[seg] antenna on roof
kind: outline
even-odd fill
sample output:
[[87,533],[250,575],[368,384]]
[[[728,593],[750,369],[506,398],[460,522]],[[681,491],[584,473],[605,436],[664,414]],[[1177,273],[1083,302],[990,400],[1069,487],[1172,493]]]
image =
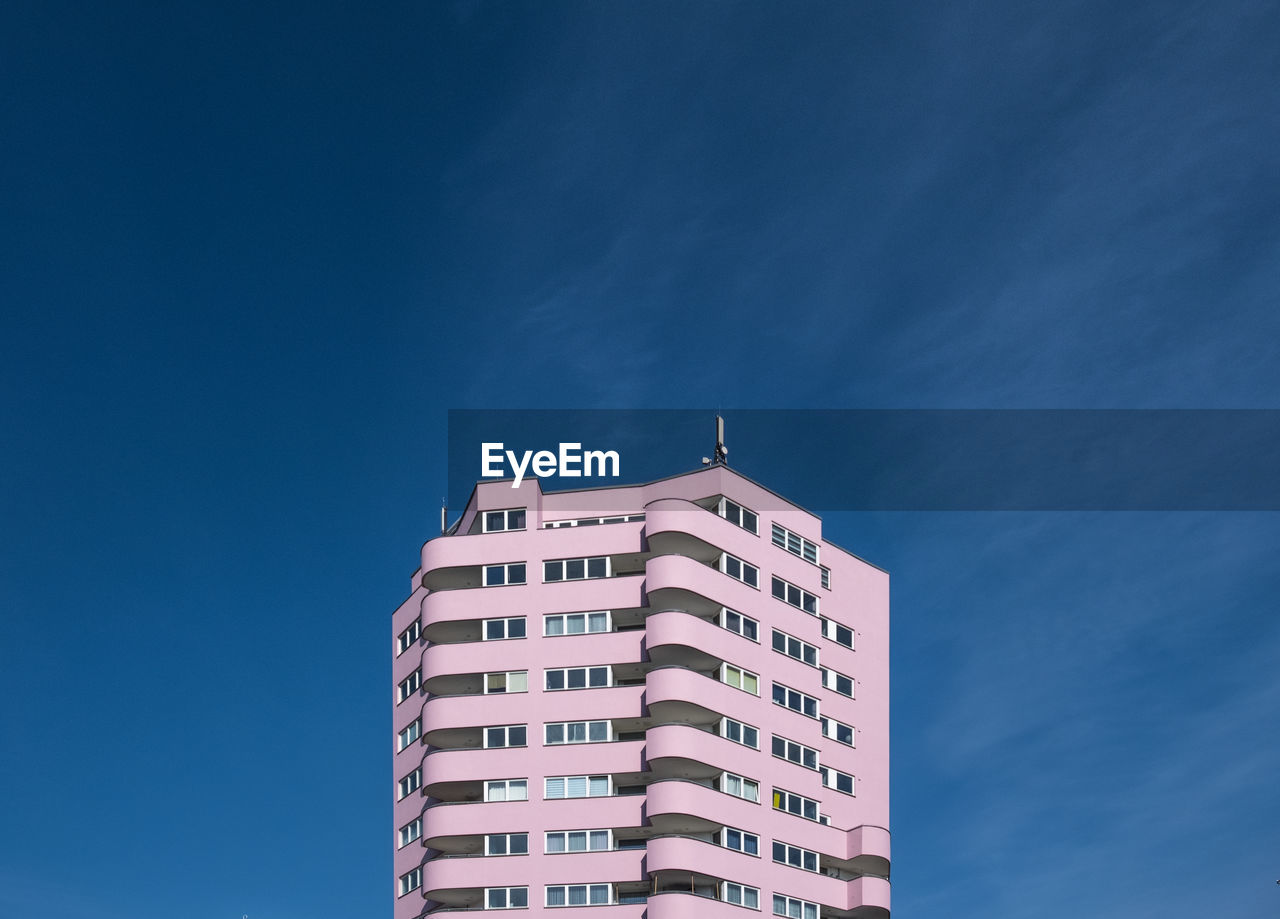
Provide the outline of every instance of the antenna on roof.
[[448,514],[447,507],[445,503],[445,499],[442,499],[440,522],[441,526],[441,534],[442,536],[447,534],[447,518]]
[[716,416],[716,445],[713,457],[702,457],[702,465],[727,465],[727,456],[728,450],[724,443],[724,419],[718,413]]

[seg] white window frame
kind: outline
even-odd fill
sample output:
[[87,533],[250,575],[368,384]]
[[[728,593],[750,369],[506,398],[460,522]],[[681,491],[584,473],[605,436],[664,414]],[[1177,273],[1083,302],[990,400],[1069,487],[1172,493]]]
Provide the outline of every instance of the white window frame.
[[[556,668],[549,668],[544,671],[544,691],[556,692],[603,688],[607,688],[613,685],[613,678],[611,665],[593,665],[587,666]],[[570,673],[583,671],[584,686],[569,686]],[[551,674],[561,674],[564,685],[554,689],[549,685],[552,680]],[[592,684],[593,671],[604,671],[604,684]]]
[[[739,612],[722,606],[719,616],[719,625],[723,628],[756,643],[759,643],[760,626],[758,621]],[[735,616],[738,621],[736,629],[732,621]]]
[[422,785],[422,768],[419,766],[398,780],[397,788],[398,792],[397,800],[402,800],[420,789]]
[[[856,681],[851,677],[828,668],[821,667],[823,687],[851,699],[856,698],[855,693]],[[847,691],[841,687],[841,680],[849,681]]]
[[[771,646],[774,651],[789,657],[809,666],[819,667],[819,648],[808,643],[779,629],[772,629]],[[783,648],[778,648],[778,638],[782,638]],[[807,659],[811,656],[812,660]]]
[[[613,829],[604,828],[556,831],[547,831],[544,835],[544,854],[580,854],[592,852],[612,851],[614,847]],[[582,834],[585,847],[580,849],[570,848],[570,837],[577,834]],[[552,837],[562,837],[563,848],[554,851],[550,845]],[[594,846],[593,841],[596,835],[601,833],[605,834],[605,843],[603,847]]]
[[[819,919],[820,909],[817,903],[787,896],[782,894],[773,893],[773,915],[781,916],[785,919]],[[784,901],[782,905],[783,909],[779,911],[779,900]]]
[[[500,887],[484,888],[483,910],[516,909],[528,908],[528,886],[512,886],[510,887]],[[490,899],[491,893],[502,892],[504,899],[504,906],[490,906]],[[512,904],[512,893],[523,892],[524,904]]]
[[[488,641],[507,640],[519,640],[527,637],[527,628],[526,617],[522,616],[504,617],[489,618],[482,620],[482,640]],[[493,623],[503,623],[503,633],[502,637],[489,637],[489,626]],[[510,635],[511,625],[514,621],[522,624],[522,630],[525,634],[514,636]]]
[[606,517],[585,518],[551,521],[543,522],[543,528],[561,528],[582,526],[611,524],[629,522],[640,522],[645,520],[645,514],[631,514],[627,515],[614,515]]
[[[758,514],[735,501],[721,495],[717,503],[717,514],[729,522],[753,534],[758,535]],[[746,519],[750,517],[750,526]]]
[[775,598],[811,615],[820,616],[820,602],[817,596],[775,575],[771,578],[771,595]]
[[831,573],[828,567],[820,565],[820,579],[821,587],[824,589],[831,590]]
[[[780,735],[772,734],[771,753],[774,757],[816,771],[820,768],[820,758],[818,750],[805,745]],[[776,752],[777,745],[780,740],[784,745],[782,753]],[[812,761],[812,766],[806,760],[811,757]]]
[[399,891],[398,896],[402,897],[421,887],[422,881],[422,869],[420,865],[399,877]]
[[[600,634],[612,632],[612,618],[611,611],[584,611],[586,612],[551,614],[543,617],[544,627],[543,633],[544,637],[558,637],[589,634]],[[569,627],[571,620],[582,618],[583,631],[571,631]],[[593,617],[603,617],[604,628],[591,628]],[[562,629],[560,632],[552,632],[550,628],[553,621],[559,621]]]
[[[609,742],[614,738],[610,720],[585,720],[580,721],[544,723],[544,746],[554,746]],[[549,739],[554,728],[559,728],[562,739],[555,741]],[[583,739],[570,739],[571,734],[580,726]],[[592,733],[604,732],[604,739],[592,739]]]
[[[718,788],[722,793],[759,804],[759,781],[726,771],[721,773],[718,783]],[[734,779],[745,793],[750,788],[754,792],[754,796],[744,793],[740,794],[732,790],[728,787]]]
[[[787,814],[822,823],[821,806],[819,801],[774,786],[772,801],[773,809]],[[811,807],[812,816],[805,812],[806,805]],[[793,802],[799,810],[792,809]]]
[[[753,695],[759,696],[759,675],[727,662],[722,662],[720,669],[720,682]],[[730,679],[729,674],[730,670],[739,673],[739,678],[736,682]],[[746,687],[747,678],[753,680],[756,688],[753,690]]]
[[[523,671],[489,672],[484,674],[484,694],[500,694],[523,693],[528,691],[528,670]],[[501,678],[502,688],[490,688],[491,678]],[[513,681],[517,688],[512,688]]]
[[402,848],[421,838],[422,832],[422,818],[419,816],[410,821],[409,823],[401,827],[398,833],[398,843],[397,848]]
[[[543,583],[557,583],[610,578],[612,573],[610,556],[592,556],[561,559],[544,560],[543,565]],[[575,562],[582,562],[582,574],[578,576],[569,576],[569,564]],[[592,562],[603,562],[603,574],[591,574]],[[551,570],[548,566],[559,565],[560,576],[555,578],[547,577]]]
[[[826,716],[821,716],[823,736],[833,740],[851,748],[856,748],[856,729],[852,726]],[[839,736],[841,728],[848,730],[849,739],[846,740]]]
[[[807,871],[818,873],[820,856],[818,852],[774,839],[772,849],[773,862]],[[780,846],[784,847],[784,859],[777,858],[777,848]],[[805,866],[805,856],[812,856],[813,868]],[[795,853],[796,861],[792,861],[792,853]]]
[[[529,855],[528,832],[486,834],[484,838],[484,856],[489,857],[496,857],[512,855]],[[524,843],[524,852],[511,852],[511,840],[523,837]],[[493,847],[492,842],[499,839],[503,840],[503,852],[492,851]]]
[[[528,746],[528,735],[527,724],[514,724],[510,725],[487,726],[482,728],[483,749],[523,748]],[[524,730],[526,740],[522,743],[511,743],[511,733],[515,730]],[[492,731],[501,731],[504,742],[495,744],[490,741]]]
[[[718,845],[729,850],[745,854],[758,856],[760,848],[760,835],[734,827],[724,826],[718,832]],[[731,845],[730,834],[738,834],[738,845]],[[754,852],[749,851],[747,840],[754,840]]]
[[421,689],[422,681],[422,673],[421,668],[417,668],[403,680],[398,685],[397,704],[402,703],[416,694]]
[[[526,529],[527,517],[527,508],[511,508],[507,509],[481,511],[483,533],[490,533],[514,531],[521,531]],[[501,526],[490,526],[490,518],[495,515],[501,515]],[[519,526],[512,525],[511,521],[514,515],[518,515]]]
[[[527,562],[510,562],[506,563],[487,565],[483,566],[482,575],[482,586],[487,587],[522,585],[527,584]],[[496,572],[501,571],[502,580],[490,583],[490,571]],[[513,579],[514,569],[519,569],[519,580]]]
[[[729,553],[721,553],[717,567],[719,571],[729,577],[755,589],[759,590],[759,568]],[[732,571],[736,568],[737,572]]]
[[397,643],[397,656],[402,654],[417,643],[421,636],[421,619],[416,619],[398,636]]
[[[562,884],[546,886],[544,902],[547,908],[578,908],[596,906],[610,905],[614,903],[613,887],[611,883],[603,883],[596,882],[583,884]],[[570,890],[582,888],[586,901],[579,904],[569,903]],[[565,903],[553,905],[550,902],[552,890],[563,891]],[[605,892],[605,900],[594,900],[592,896],[602,888]]]
[[[820,700],[776,681],[772,683],[771,698],[774,704],[807,717],[816,719],[820,717],[821,709]],[[778,701],[777,696],[779,688],[784,691],[784,701]],[[807,704],[811,704],[813,710],[812,714],[806,710]]]
[[[732,742],[752,749],[759,750],[759,729],[752,725],[723,716],[720,723],[720,736]],[[748,742],[746,736],[748,731],[755,733],[755,743]],[[734,738],[735,729],[739,737]]]
[[[588,775],[548,776],[544,778],[544,800],[576,800],[595,797],[608,797],[613,795],[613,776],[608,774],[602,775]],[[569,795],[570,783],[572,779],[584,779],[587,794],[574,796]],[[549,783],[555,781],[562,782],[564,794],[553,797],[548,795]],[[604,779],[605,785],[605,792],[598,794],[592,794],[592,789],[594,780]]]
[[[735,882],[725,881],[722,886],[720,899],[724,902],[745,907],[751,909],[759,910],[759,889]],[[735,889],[737,893],[737,900],[730,895]]]
[[[822,633],[823,637],[849,649],[854,651],[855,643],[855,633],[853,628],[824,617],[820,617]],[[847,642],[838,637],[841,630],[849,632]]]
[[[826,787],[833,789],[839,793],[848,795],[856,798],[856,777],[850,774],[824,766],[820,768],[822,784]],[[847,779],[848,789],[841,787],[840,779]]]
[[[528,801],[528,778],[514,778],[512,779],[486,780],[484,786],[484,802]],[[512,790],[524,792],[522,797],[511,797]],[[492,796],[500,787],[503,797],[497,798]]]
[[779,524],[775,522],[771,524],[771,540],[774,545],[820,568],[820,546]]
[[419,717],[413,721],[398,733],[397,737],[398,741],[397,752],[401,752],[409,746],[419,740],[421,736],[422,726],[422,719]]

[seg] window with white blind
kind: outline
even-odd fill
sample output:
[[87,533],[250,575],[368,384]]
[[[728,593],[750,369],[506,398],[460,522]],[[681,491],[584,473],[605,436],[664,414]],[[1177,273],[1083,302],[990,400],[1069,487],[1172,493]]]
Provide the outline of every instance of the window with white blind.
[[599,829],[595,830],[584,830],[547,832],[545,836],[545,851],[549,854],[608,851],[612,849],[612,831],[608,829]]
[[549,799],[565,799],[609,796],[611,792],[611,779],[609,775],[572,776],[546,777],[544,781],[544,798]]

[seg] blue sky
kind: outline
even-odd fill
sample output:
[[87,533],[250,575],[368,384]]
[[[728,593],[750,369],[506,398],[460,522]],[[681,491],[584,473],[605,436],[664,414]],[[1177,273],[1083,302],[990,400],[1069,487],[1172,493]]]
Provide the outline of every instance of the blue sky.
[[[370,917],[391,909],[387,617],[403,596],[445,485],[445,410],[482,407],[1280,408],[1280,267],[1280,12],[1264,3],[597,4],[135,4],[126,9],[15,1],[0,12],[0,483],[0,774],[10,792],[0,847],[0,914],[40,919]],[[1273,916],[1280,898],[1280,620],[1276,514],[836,514],[827,534],[894,572],[894,913],[903,916]]]

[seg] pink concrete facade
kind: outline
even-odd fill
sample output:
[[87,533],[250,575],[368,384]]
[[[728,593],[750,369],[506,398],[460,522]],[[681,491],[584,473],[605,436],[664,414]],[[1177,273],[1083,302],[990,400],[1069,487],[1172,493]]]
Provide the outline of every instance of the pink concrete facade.
[[888,574],[822,539],[820,519],[724,466],[713,467],[641,486],[543,494],[537,480],[481,482],[451,533],[425,543],[408,598],[392,616],[394,916],[399,919],[463,910],[600,910],[611,919],[746,919],[751,913],[810,919],[887,919],[889,913]]

